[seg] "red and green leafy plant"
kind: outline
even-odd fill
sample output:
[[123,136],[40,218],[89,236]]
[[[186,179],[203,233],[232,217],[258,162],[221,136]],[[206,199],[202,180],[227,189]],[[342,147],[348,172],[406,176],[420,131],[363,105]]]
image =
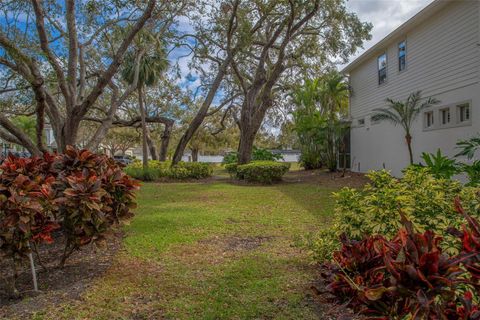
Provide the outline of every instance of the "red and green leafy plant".
[[101,179],[85,170],[84,172],[76,175],[66,177],[67,187],[62,193],[63,197],[57,198],[56,201],[60,206],[62,230],[65,236],[65,250],[60,265],[63,266],[66,260],[73,252],[81,247],[94,241],[102,239],[102,234],[108,229],[109,225],[106,215],[106,209],[104,206],[103,201],[107,193],[102,187]]
[[416,233],[411,222],[402,215],[402,227],[394,239],[388,240],[381,236],[368,236],[360,241],[350,240],[345,237],[342,238],[342,249],[334,253],[333,263],[324,264],[325,271],[323,274],[328,284],[327,288],[339,301],[348,303],[354,310],[374,319],[480,319],[479,307],[472,301],[472,288],[478,288],[478,264],[480,256],[480,230],[478,222],[463,211],[457,200],[457,209],[463,213],[471,228],[464,228],[463,236],[464,251],[455,257],[443,253],[439,245],[442,239],[430,231]]

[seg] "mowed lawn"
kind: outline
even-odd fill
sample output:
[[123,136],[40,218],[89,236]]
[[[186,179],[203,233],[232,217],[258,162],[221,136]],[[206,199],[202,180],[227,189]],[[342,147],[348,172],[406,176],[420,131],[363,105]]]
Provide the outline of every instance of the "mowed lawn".
[[311,182],[290,182],[269,186],[231,184],[226,178],[207,182],[189,183],[145,183],[138,195],[139,206],[131,223],[125,227],[124,247],[107,273],[96,280],[82,295],[80,300],[38,312],[36,319],[319,319],[319,311],[308,298],[309,285],[317,275],[306,253],[294,244],[298,237],[327,226],[331,216],[333,204],[331,193],[336,189]]

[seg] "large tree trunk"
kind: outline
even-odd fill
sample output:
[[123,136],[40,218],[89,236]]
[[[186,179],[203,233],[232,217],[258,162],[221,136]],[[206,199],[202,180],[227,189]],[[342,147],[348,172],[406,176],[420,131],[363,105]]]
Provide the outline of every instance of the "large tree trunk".
[[238,163],[241,164],[245,164],[251,161],[252,153],[255,137],[255,133],[250,129],[243,129],[241,133],[240,138],[238,150]]
[[142,157],[143,157],[142,161],[144,170],[148,169],[148,143],[147,139],[148,133],[146,123],[146,113],[143,101],[143,90],[142,86],[139,86],[138,90],[138,99],[141,118],[142,134]]
[[153,141],[147,131],[147,135],[146,137],[148,145],[148,146],[152,160],[158,160],[158,155],[156,147],[154,141]]
[[173,157],[172,162],[172,166],[176,164],[181,161],[182,157],[187,146],[191,139],[194,135],[203,122],[208,113],[208,110],[213,100],[214,99],[224,77],[227,69],[232,59],[230,54],[224,61],[220,67],[217,74],[201,107],[195,116],[187,129],[181,138],[178,144]]
[[245,164],[251,161],[253,147],[256,135],[262,123],[265,113],[261,110],[266,110],[265,108],[248,103],[248,98],[243,105],[242,114],[239,125],[240,127],[240,138],[238,150],[238,164]]
[[159,158],[160,161],[166,161],[167,157],[167,155],[170,139],[171,134],[173,126],[174,125],[169,124],[165,124],[165,128],[161,138],[161,144]]
[[197,148],[192,148],[192,162],[198,162],[199,149]]

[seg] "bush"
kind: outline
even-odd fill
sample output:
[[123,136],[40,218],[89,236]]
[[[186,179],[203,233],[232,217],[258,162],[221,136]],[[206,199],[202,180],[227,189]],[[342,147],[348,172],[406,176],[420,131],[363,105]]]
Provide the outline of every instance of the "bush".
[[288,172],[290,165],[289,163],[283,163],[271,161],[257,161],[242,165],[238,165],[236,168],[236,174],[237,178],[253,182],[257,182],[270,184],[274,182],[281,181],[284,174]]
[[299,161],[300,161],[300,165],[306,170],[311,170],[318,169],[322,168],[323,164],[322,154],[321,151],[316,149],[312,150],[308,148],[302,148],[302,150]]
[[231,164],[237,163],[238,161],[238,153],[236,152],[228,152],[224,157],[222,161],[222,164],[226,165]]
[[141,162],[137,161],[129,165],[125,168],[125,172],[135,178],[144,181],[153,181],[164,177],[172,179],[200,179],[209,177],[213,174],[213,169],[210,164],[206,163],[192,162],[180,162],[171,168],[171,161],[162,162],[155,160],[150,160],[148,163],[148,168],[144,170]]
[[22,258],[36,248],[36,244],[42,242],[53,242],[51,232],[56,229],[60,229],[64,236],[65,244],[64,252],[60,265],[63,265],[68,257],[82,246],[102,240],[104,233],[115,223],[121,219],[130,216],[130,208],[135,207],[134,190],[138,189],[138,183],[126,175],[118,164],[107,156],[94,154],[89,151],[68,148],[64,154],[56,155],[45,154],[43,158],[36,157],[27,159],[9,156],[0,167],[0,253],[15,259]]
[[392,241],[380,236],[368,236],[360,241],[352,240],[342,236],[342,249],[333,253],[334,262],[323,265],[328,290],[341,302],[346,303],[356,311],[376,319],[479,319],[479,306],[473,302],[478,282],[478,258],[480,254],[478,242],[480,238],[479,225],[476,220],[462,212],[457,205],[457,210],[463,213],[470,225],[459,236],[464,239],[461,254],[453,257],[444,254],[440,246],[442,239],[430,230],[420,233],[415,232],[412,223],[402,216],[403,226]]
[[478,195],[480,189],[472,187],[464,187],[457,181],[435,178],[427,168],[411,167],[406,170],[403,179],[396,179],[386,171],[371,172],[368,176],[371,181],[361,190],[345,188],[334,194],[336,200],[333,227],[328,230],[322,231],[314,237],[320,240],[311,241],[314,255],[321,260],[329,259],[333,250],[339,247],[338,236],[344,232],[349,238],[360,240],[364,235],[381,234],[390,239],[395,236],[397,231],[400,226],[399,211],[403,212],[414,225],[415,229],[420,232],[431,230],[445,238],[441,246],[447,254],[457,254],[461,245],[458,240],[445,231],[450,226],[459,227],[463,220],[456,212],[453,204],[455,197],[459,196],[470,212],[476,217],[480,216],[480,201]]
[[234,163],[230,163],[225,165],[225,168],[228,173],[229,173],[232,178],[235,177],[236,177],[238,164],[236,162]]
[[178,164],[170,168],[167,172],[167,177],[174,179],[200,179],[209,177],[213,174],[213,169],[211,165],[207,163],[193,162],[179,162]]
[[157,168],[152,167],[148,167],[147,169],[142,168],[144,167],[140,167],[132,166],[128,165],[128,166],[124,168],[125,173],[134,178],[143,181],[154,181],[159,179],[160,178],[165,176],[162,172],[162,171]]
[[[283,160],[283,157],[279,154],[272,153],[272,152],[266,149],[254,147],[252,151],[252,154],[251,161],[276,161]],[[236,152],[230,152],[224,156],[224,158],[222,162],[224,165],[236,163],[238,162],[238,153]]]

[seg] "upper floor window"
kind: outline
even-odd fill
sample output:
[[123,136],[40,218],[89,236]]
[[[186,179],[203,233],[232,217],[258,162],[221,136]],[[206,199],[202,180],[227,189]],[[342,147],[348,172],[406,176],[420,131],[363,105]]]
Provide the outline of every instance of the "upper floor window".
[[384,54],[380,55],[377,60],[378,60],[378,84],[380,85],[386,82],[387,78],[387,56],[385,52]]
[[463,123],[461,122],[466,122],[470,120],[470,105],[469,103],[465,103],[457,106],[458,112],[458,122]]
[[406,69],[406,41],[403,41],[398,44],[398,65],[399,71],[402,71]]

